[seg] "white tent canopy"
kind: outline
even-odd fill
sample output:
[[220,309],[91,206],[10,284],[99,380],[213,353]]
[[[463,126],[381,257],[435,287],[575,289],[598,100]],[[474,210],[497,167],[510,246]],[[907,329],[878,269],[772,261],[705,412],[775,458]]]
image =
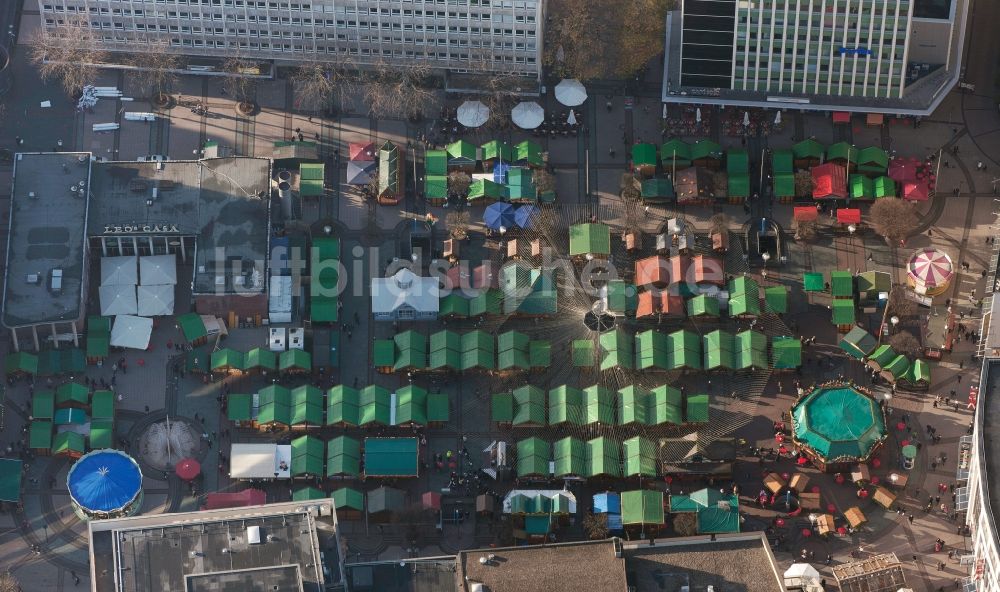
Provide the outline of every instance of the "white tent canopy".
[[784,572],[785,587],[806,588],[814,584],[819,584],[821,577],[818,571],[811,565],[807,563],[793,563],[789,569]]
[[159,284],[157,285],[141,285],[137,287],[137,305],[138,315],[147,317],[156,316],[167,316],[173,314],[174,304],[174,290],[175,286],[170,284]]
[[537,102],[522,102],[513,108],[512,113],[512,121],[519,127],[523,129],[533,129],[539,127],[544,120],[544,110]]
[[118,256],[116,257],[103,257],[101,260],[101,286],[124,285],[136,285],[138,281],[137,260],[137,256]]
[[153,325],[152,319],[129,315],[119,315],[115,317],[110,338],[110,346],[143,350],[148,349]]
[[137,314],[136,286],[132,285],[102,285],[99,289],[99,296],[102,316],[127,315],[133,315]]
[[145,285],[177,284],[177,280],[176,259],[175,255],[157,255],[153,256],[144,256],[139,259],[139,270],[140,284]]
[[484,124],[488,121],[490,113],[489,108],[480,101],[466,101],[457,110],[457,121],[464,126],[472,128],[478,127]]
[[555,96],[558,102],[566,106],[572,107],[580,105],[586,101],[587,97],[587,92],[584,86],[579,80],[573,79],[564,79],[558,83],[555,89]]
[[230,477],[234,479],[277,479],[290,479],[291,451],[291,445],[261,444],[245,444],[233,443],[231,446]]

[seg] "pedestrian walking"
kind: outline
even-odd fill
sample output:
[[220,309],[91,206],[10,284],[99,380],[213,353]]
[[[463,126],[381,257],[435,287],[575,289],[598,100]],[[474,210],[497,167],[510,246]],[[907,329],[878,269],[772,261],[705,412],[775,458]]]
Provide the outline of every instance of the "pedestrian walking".
[[914,516],[913,514],[909,514],[908,513],[907,518],[910,524],[913,524],[914,520]]

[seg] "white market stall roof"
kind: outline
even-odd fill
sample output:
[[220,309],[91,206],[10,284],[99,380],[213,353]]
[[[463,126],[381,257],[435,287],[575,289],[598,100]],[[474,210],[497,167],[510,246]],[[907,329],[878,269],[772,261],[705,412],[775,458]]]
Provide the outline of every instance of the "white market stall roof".
[[234,479],[250,479],[273,478],[286,479],[290,478],[291,450],[291,445],[261,444],[241,444],[235,443],[231,445],[230,477]]
[[105,257],[101,258],[101,286],[126,285],[135,285],[139,283],[138,281],[137,256],[118,256],[116,257]]
[[110,338],[110,345],[114,347],[121,347],[142,350],[146,350],[149,345],[153,324],[153,319],[130,315],[119,315],[115,317]]
[[157,255],[153,256],[144,256],[139,259],[139,276],[141,285],[151,285],[176,284],[177,280],[176,259],[175,255]]
[[137,305],[138,315],[147,317],[172,315],[174,308],[174,292],[175,286],[171,284],[147,285],[144,284],[137,287]]
[[133,315],[137,314],[137,308],[136,289],[135,285],[102,285],[99,289],[99,295],[101,311],[101,316],[129,315]]
[[439,290],[439,283],[437,278],[418,276],[408,269],[403,268],[390,278],[375,278],[371,279],[372,297],[372,314],[391,313],[405,306],[410,307],[419,312],[438,312],[440,303]]

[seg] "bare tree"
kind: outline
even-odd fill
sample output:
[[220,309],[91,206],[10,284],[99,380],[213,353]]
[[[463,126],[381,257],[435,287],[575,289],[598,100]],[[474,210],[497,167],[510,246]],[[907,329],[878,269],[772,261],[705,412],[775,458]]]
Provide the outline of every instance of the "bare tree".
[[903,200],[898,198],[885,197],[876,200],[870,210],[870,218],[873,229],[891,245],[899,244],[917,228],[918,220],[912,207]]
[[897,354],[904,355],[911,358],[916,358],[923,354],[923,349],[918,339],[911,333],[907,331],[900,331],[890,337],[889,344]]
[[817,236],[818,226],[816,220],[797,220],[794,222],[795,228],[794,240],[800,240],[808,242],[815,240]]
[[694,513],[680,513],[675,516],[673,521],[674,531],[681,536],[693,536],[697,534],[697,515]]
[[7,569],[0,573],[0,592],[21,592],[22,588],[20,586],[18,581],[14,575]]
[[597,514],[589,514],[584,517],[583,522],[583,527],[588,536],[592,540],[599,540],[607,538],[609,533],[607,521],[607,514],[601,513]]
[[715,214],[710,218],[711,232],[728,232],[731,222],[730,216],[725,213],[722,212]]
[[890,291],[888,301],[888,310],[894,315],[901,317],[911,317],[917,315],[919,311],[918,304],[906,297],[906,288],[896,285]]
[[368,105],[370,116],[381,119],[402,118],[416,119],[432,111],[437,103],[437,94],[431,86],[431,70],[428,64],[416,64],[399,67],[380,61],[373,65],[364,80],[363,94]]
[[469,212],[464,211],[452,211],[447,214],[445,218],[446,225],[452,238],[460,240],[466,238],[471,218]]
[[627,202],[640,200],[641,196],[641,182],[630,173],[623,173],[620,182],[620,194],[623,200]]
[[137,52],[131,55],[128,60],[129,65],[137,69],[132,77],[139,86],[140,92],[149,97],[156,103],[165,104],[168,100],[166,95],[178,78],[179,72],[184,66],[185,62],[184,58],[176,53],[172,52],[166,41],[151,44],[148,51]]
[[538,193],[542,194],[555,191],[556,187],[556,179],[554,175],[546,169],[541,168],[539,169],[535,169],[532,174],[532,179]]
[[57,80],[68,94],[75,94],[85,85],[93,82],[100,67],[108,62],[109,53],[102,47],[86,19],[68,20],[65,24],[54,28],[44,27],[38,29],[29,42],[31,60],[44,80]]
[[794,174],[794,191],[796,197],[809,197],[812,195],[813,185],[811,174],[807,171],[799,171]]
[[223,71],[227,74],[223,84],[224,91],[228,93],[241,104],[242,110],[249,111],[255,100],[257,80],[253,75],[259,70],[259,66],[256,62],[245,57],[240,54],[235,54],[226,59],[223,65]]
[[291,78],[299,108],[311,111],[321,111],[335,101],[340,102],[356,90],[359,82],[359,75],[353,69],[350,62],[339,61],[335,66],[327,63],[315,62],[302,65],[297,68]]
[[491,61],[482,57],[469,68],[471,75],[478,77],[482,93],[477,97],[489,110],[489,118],[485,126],[492,129],[501,129],[508,128],[511,123],[510,115],[513,108],[520,101],[527,82],[525,78],[516,73],[512,63],[509,67],[501,63]]
[[464,200],[467,196],[472,183],[472,179],[469,174],[459,170],[453,170],[448,175],[448,188],[450,192],[459,196]]

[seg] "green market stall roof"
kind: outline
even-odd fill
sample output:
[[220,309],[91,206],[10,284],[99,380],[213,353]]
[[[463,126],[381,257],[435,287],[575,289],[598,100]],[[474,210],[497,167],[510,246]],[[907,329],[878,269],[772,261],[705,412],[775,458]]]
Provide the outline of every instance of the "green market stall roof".
[[823,146],[818,142],[812,139],[806,139],[792,146],[792,153],[796,159],[822,159],[824,152]]
[[710,489],[706,488],[695,492],[689,495],[671,495],[669,499],[671,513],[695,513],[697,517],[697,533],[702,534],[739,533],[740,529],[739,501],[736,495],[723,493],[714,488]]
[[802,344],[800,339],[791,337],[777,337],[772,340],[772,364],[775,369],[793,369],[801,366],[801,360]]
[[571,344],[572,360],[573,367],[592,367],[595,363],[595,349],[593,340],[589,339],[582,339],[580,340],[573,340]]
[[548,408],[549,426],[564,424],[583,425],[585,420],[583,406],[583,394],[581,390],[565,385],[560,385],[550,390],[548,394]]
[[632,369],[634,365],[634,338],[621,328],[619,327],[600,335],[599,339],[600,353],[600,370],[610,370],[616,368]]
[[248,351],[244,357],[244,370],[258,369],[265,370],[275,370],[277,367],[277,355],[270,350],[258,347]]
[[516,470],[519,478],[536,475],[548,475],[549,471],[550,451],[549,444],[543,440],[537,437],[533,437],[519,441],[516,446],[517,458]]
[[515,389],[512,394],[514,403],[513,414],[513,425],[518,426],[546,426],[546,399],[544,390],[532,385],[527,385]]
[[584,223],[571,226],[569,230],[570,238],[570,256],[580,256],[588,254],[601,255],[610,255],[610,227],[604,224],[596,223]]
[[643,489],[642,490],[626,491],[621,494],[622,524],[626,526],[631,525],[665,525],[664,496],[662,491]]
[[[854,358],[860,360],[874,351],[877,345],[877,340],[863,328],[855,326],[842,338],[839,344],[841,348]],[[852,306],[852,318],[851,322],[853,322],[853,303]]]
[[703,336],[704,370],[726,369],[730,370],[734,368],[733,354],[734,346],[734,338],[732,334],[723,330],[715,330]]
[[53,436],[53,423],[49,420],[36,420],[31,421],[29,429],[29,448],[36,449],[51,449]]
[[846,142],[839,142],[828,147],[826,154],[827,160],[842,160],[849,161],[857,164],[859,152],[857,148]]
[[513,160],[513,151],[509,144],[503,141],[497,140],[491,140],[481,146],[481,157],[483,161],[499,159],[508,163]]
[[911,363],[903,378],[907,382],[913,385],[929,385],[931,381],[931,372],[929,363],[925,360],[917,358]]
[[726,170],[731,179],[733,175],[744,175],[748,174],[749,168],[749,158],[746,150],[742,149],[730,149],[726,154]]
[[875,369],[880,370],[899,355],[894,350],[891,345],[886,344],[882,344],[873,351],[868,358],[867,363]]
[[55,402],[57,407],[65,405],[75,405],[86,406],[89,402],[89,388],[79,383],[71,382],[59,386],[56,391],[56,398]]
[[514,415],[514,405],[512,393],[506,392],[501,393],[493,393],[491,396],[491,421],[499,423],[512,423]]
[[291,461],[290,472],[293,477],[302,476],[322,476],[324,471],[324,452],[325,446],[323,441],[317,437],[309,435],[304,435],[291,440]]
[[728,180],[728,195],[731,197],[749,197],[750,193],[750,182],[749,175],[742,173],[729,173]]
[[232,393],[227,396],[227,417],[230,421],[237,422],[252,421],[252,396],[248,393]]
[[312,369],[312,362],[310,353],[304,350],[298,349],[289,349],[279,355],[279,366],[280,370],[285,371],[294,369],[308,371]]
[[669,201],[676,197],[671,179],[656,177],[655,178],[645,179],[641,182],[640,189],[640,195],[643,200],[648,201]]
[[819,292],[825,290],[825,283],[824,274],[821,272],[807,272],[803,274],[803,287],[805,292]]
[[686,405],[686,421],[689,423],[707,423],[709,420],[709,395],[704,393],[698,394],[688,394]]
[[691,154],[691,150],[689,145],[682,140],[677,138],[672,138],[660,146],[660,158],[665,167],[675,164],[686,166],[690,166]]
[[855,305],[853,300],[842,299],[832,300],[832,323],[836,325],[849,325],[855,323]]
[[320,163],[300,163],[300,195],[303,197],[312,197],[324,195],[324,164]]
[[652,440],[637,436],[623,442],[624,462],[625,462],[624,477],[631,477],[638,476],[653,477],[658,476],[658,463],[657,446]]
[[196,313],[192,312],[177,317],[176,321],[180,327],[184,338],[190,343],[207,336],[207,330],[200,316]]
[[788,309],[788,290],[787,286],[771,286],[764,289],[764,299],[767,312],[779,314],[787,313]]
[[747,330],[735,335],[733,351],[734,353],[734,365],[736,369],[767,368],[767,338],[763,333]]
[[89,445],[92,450],[100,449],[113,448],[114,436],[113,421],[108,419],[93,419],[90,424]]
[[22,460],[4,458],[0,460],[0,502],[19,502],[21,497]]
[[526,140],[517,144],[514,148],[513,158],[515,162],[528,164],[532,166],[539,167],[544,166],[544,160],[542,156],[542,150],[540,145],[530,140]]
[[427,175],[442,176],[447,175],[447,163],[448,155],[446,150],[427,150],[425,153],[425,171]]
[[780,174],[790,174],[794,172],[793,163],[794,156],[792,150],[788,149],[777,149],[772,151],[771,157],[772,165],[772,171],[775,175]]
[[32,418],[36,420],[41,419],[52,419],[54,415],[55,397],[55,393],[50,390],[38,390],[32,396]]
[[615,424],[615,414],[616,400],[614,392],[609,390],[602,386],[598,385],[594,385],[583,389],[584,425],[590,425],[594,424],[611,425]]
[[887,169],[889,162],[889,155],[881,148],[875,146],[871,146],[861,149],[857,154],[857,161],[859,165],[867,165],[876,169]]
[[38,357],[32,353],[22,351],[8,354],[5,361],[6,374],[22,373],[35,375],[38,370]]
[[312,385],[301,385],[292,389],[290,394],[291,420],[291,425],[323,425],[323,393],[321,389]]
[[874,196],[872,180],[867,176],[860,174],[850,174],[848,182],[850,197],[854,199],[869,199]]
[[418,464],[419,442],[417,438],[366,438],[364,445],[365,477],[418,477]]
[[302,487],[293,491],[292,497],[292,501],[305,501],[323,499],[327,497],[325,492],[314,487]]
[[96,390],[91,397],[91,414],[94,419],[114,419],[115,395],[111,390]]
[[243,353],[230,348],[223,348],[212,352],[210,365],[213,371],[220,370],[228,370],[232,369],[239,370],[244,370],[244,357]]
[[360,422],[360,393],[356,389],[343,385],[337,385],[330,388],[327,393],[327,401],[326,424],[331,425],[358,426]]
[[470,142],[465,140],[459,140],[448,145],[446,148],[450,165],[470,165],[475,164],[477,153],[476,146]]
[[835,298],[849,298],[853,296],[854,286],[854,275],[849,271],[845,271],[839,270],[830,272],[831,295]]
[[813,453],[824,463],[865,462],[887,435],[884,413],[874,398],[848,385],[832,385],[815,389],[800,399],[791,409],[793,438],[797,445]]
[[377,385],[370,385],[360,390],[359,401],[359,408],[360,414],[359,421],[359,425],[364,426],[372,424],[378,424],[387,426],[391,424],[391,395],[387,389]]
[[721,146],[714,142],[706,139],[702,139],[695,142],[690,151],[691,160],[713,159],[716,160],[721,160],[723,153]]
[[336,510],[354,510],[360,512],[364,511],[364,501],[365,497],[363,493],[356,489],[348,487],[344,487],[333,491],[330,495],[330,499],[332,499]]
[[657,150],[655,145],[648,143],[635,143],[631,149],[631,154],[633,165],[637,167],[649,166],[654,167],[657,165]]
[[326,477],[341,476],[357,477],[360,473],[361,446],[359,440],[346,436],[337,436],[326,443],[326,455],[327,459],[326,472]]
[[903,355],[897,355],[894,359],[884,366],[881,373],[882,376],[891,382],[894,382],[904,376],[909,369],[911,364],[908,358]]
[[874,180],[873,189],[875,198],[890,197],[897,197],[897,187],[895,182],[892,178],[883,175],[878,177]]
[[443,175],[427,174],[425,178],[424,191],[426,198],[431,199],[447,199],[448,195],[448,180],[447,176]]
[[793,173],[775,173],[773,176],[773,186],[774,194],[779,197],[793,197],[795,194],[795,179]]
[[634,284],[621,280],[609,280],[606,288],[608,310],[621,314],[633,313],[637,310],[638,302],[638,291]]

